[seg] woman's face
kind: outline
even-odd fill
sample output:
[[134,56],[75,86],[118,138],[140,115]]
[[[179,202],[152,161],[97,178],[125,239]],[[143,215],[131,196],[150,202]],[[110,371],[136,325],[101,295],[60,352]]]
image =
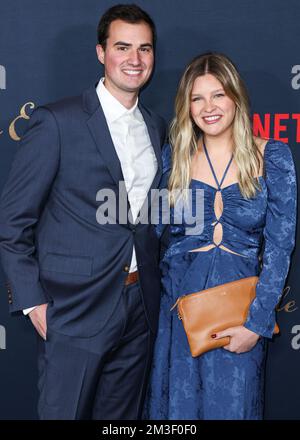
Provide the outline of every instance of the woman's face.
[[222,84],[211,74],[205,74],[205,75],[197,77],[194,82],[191,94],[191,100],[190,107],[191,115],[195,123],[202,131],[206,136],[219,136],[231,129],[235,114],[236,106],[232,99],[225,94]]

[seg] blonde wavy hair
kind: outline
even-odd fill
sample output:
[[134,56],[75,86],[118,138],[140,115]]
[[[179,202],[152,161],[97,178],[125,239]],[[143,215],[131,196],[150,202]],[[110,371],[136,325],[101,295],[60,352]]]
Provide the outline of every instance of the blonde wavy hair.
[[254,140],[250,118],[250,106],[247,91],[239,73],[229,58],[219,53],[206,53],[193,59],[186,69],[180,81],[175,103],[175,116],[171,123],[170,130],[170,142],[172,146],[172,168],[168,184],[170,206],[174,205],[179,194],[186,200],[186,191],[189,187],[191,179],[191,164],[193,155],[197,152],[199,138],[203,133],[194,122],[190,114],[191,91],[196,78],[209,73],[219,80],[222,85],[227,96],[231,98],[236,105],[236,109],[233,124],[233,154],[238,170],[238,182],[241,193],[246,198],[252,198],[260,187],[258,178],[262,156]]

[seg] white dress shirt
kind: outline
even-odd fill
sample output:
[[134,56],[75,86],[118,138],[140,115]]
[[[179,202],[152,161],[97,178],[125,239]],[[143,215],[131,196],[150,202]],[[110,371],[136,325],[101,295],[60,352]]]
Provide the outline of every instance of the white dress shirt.
[[[96,91],[107,122],[112,140],[118,157],[120,161],[133,219],[135,221],[149,190],[157,170],[157,161],[149,136],[147,128],[142,115],[138,107],[138,99],[132,108],[128,109],[121,104],[104,86],[104,78],[101,78],[97,86]],[[134,247],[130,267],[130,272],[137,270],[137,266],[135,250]]]
[[[113,144],[120,162],[133,219],[135,221],[149,190],[157,170],[157,160],[149,136],[147,128],[142,115],[138,107],[138,99],[132,108],[128,109],[121,104],[104,86],[104,78],[101,78],[97,86],[96,91],[108,125]],[[137,271],[137,265],[135,248],[133,246],[133,251],[129,272]],[[31,307],[22,311],[26,314],[30,313],[35,307]]]

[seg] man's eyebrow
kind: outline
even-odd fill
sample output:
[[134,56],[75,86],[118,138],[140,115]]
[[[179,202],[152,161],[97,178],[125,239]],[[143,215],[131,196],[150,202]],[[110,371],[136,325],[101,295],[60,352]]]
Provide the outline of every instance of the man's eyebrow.
[[[123,46],[128,47],[132,46],[132,44],[121,41],[117,41],[115,44],[114,42],[114,46]],[[143,44],[142,44],[138,47],[148,47],[152,48],[154,46],[150,43],[145,43]]]
[[131,47],[131,44],[124,42],[120,41],[116,41],[118,42],[114,43],[114,46],[120,45],[129,47],[130,45]]
[[151,47],[151,48],[154,46],[150,43],[143,43],[145,44],[141,44],[140,47]]

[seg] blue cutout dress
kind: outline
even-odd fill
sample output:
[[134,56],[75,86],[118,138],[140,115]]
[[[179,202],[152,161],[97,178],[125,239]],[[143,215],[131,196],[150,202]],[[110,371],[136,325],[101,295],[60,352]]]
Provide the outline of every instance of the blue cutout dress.
[[[170,224],[170,243],[161,263],[163,289],[162,294],[158,333],[156,341],[148,391],[146,398],[143,417],[147,419],[261,419],[263,415],[264,372],[266,349],[266,338],[272,338],[275,321],[274,309],[282,293],[290,262],[290,255],[294,247],[296,219],[296,178],[294,165],[289,146],[278,141],[269,140],[266,145],[264,155],[265,176],[259,178],[261,188],[251,200],[242,197],[237,183],[221,188],[223,211],[219,220],[224,230],[221,244],[235,253],[230,253],[217,246],[206,252],[188,252],[213,243],[213,235],[216,219],[214,208],[214,201],[217,188],[197,180],[191,180],[191,187],[194,200],[197,188],[204,190],[204,229],[200,235],[185,235],[186,224]],[[245,327],[262,336],[251,351],[240,354],[232,353],[222,348],[210,351],[196,358],[191,357],[186,336],[181,322],[177,316],[176,310],[169,312],[179,296],[254,275],[259,275],[255,299],[251,305]],[[171,165],[171,151],[169,145],[165,145],[163,151],[163,172],[162,187],[166,187]],[[156,231],[161,235],[164,225],[159,224]],[[262,264],[258,257],[262,253]]]

